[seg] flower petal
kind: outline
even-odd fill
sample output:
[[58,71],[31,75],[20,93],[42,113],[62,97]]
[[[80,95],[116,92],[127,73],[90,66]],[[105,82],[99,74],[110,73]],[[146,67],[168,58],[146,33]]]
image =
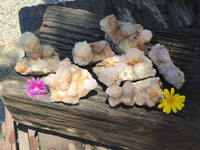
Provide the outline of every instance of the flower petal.
[[179,110],[183,109],[182,108],[178,103],[174,103],[174,106]]
[[161,105],[164,101],[165,100],[167,99],[162,99],[164,100],[160,100],[159,102]]
[[176,107],[173,105],[171,107],[173,112],[176,113],[177,111]]
[[39,80],[39,81],[38,85],[41,86],[44,84],[43,81],[44,80]]
[[32,78],[33,84],[36,84],[36,82],[35,78]]
[[33,84],[32,80],[28,79],[28,83],[31,85],[33,85]]
[[38,76],[36,83],[37,84],[39,84],[39,80],[40,80]]
[[184,107],[184,103],[180,102],[178,102],[176,103],[182,107]]
[[171,96],[173,96],[175,92],[175,89],[173,88],[171,88],[170,93]]
[[160,104],[159,103],[158,108],[161,108],[165,106],[163,104]]
[[164,98],[169,98],[169,93],[168,89],[163,89],[165,90],[161,93],[166,97]]
[[163,110],[163,112],[167,112],[165,113],[169,114],[171,110],[171,107],[168,105],[166,105]]
[[177,101],[181,102],[185,102],[185,97],[186,96],[182,95],[178,97],[177,100]]

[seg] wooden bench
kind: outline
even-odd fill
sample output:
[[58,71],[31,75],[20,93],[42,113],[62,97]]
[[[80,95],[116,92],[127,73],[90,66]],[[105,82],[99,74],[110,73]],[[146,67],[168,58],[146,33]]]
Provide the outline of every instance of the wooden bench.
[[[135,106],[129,107],[122,105],[112,109],[107,102],[107,96],[104,91],[104,86],[100,84],[96,89],[80,100],[79,105],[68,105],[61,103],[50,103],[49,100],[50,93],[38,101],[28,100],[23,93],[25,82],[33,76],[23,76],[13,71],[3,84],[3,102],[11,114],[15,122],[42,132],[50,132],[59,136],[68,137],[78,140],[83,140],[87,142],[93,142],[112,149],[142,149],[146,150],[165,149],[200,149],[200,49],[200,33],[198,15],[196,14],[197,8],[195,7],[196,1],[189,3],[186,1],[178,1],[159,3],[152,1],[130,1],[126,0],[120,1],[113,1],[105,0],[99,1],[85,0],[74,1],[55,5],[42,5],[23,8],[19,13],[21,32],[30,31],[36,34],[40,39],[42,44],[51,44],[59,54],[61,59],[67,57],[72,58],[71,51],[75,42],[87,40],[89,42],[99,41],[104,39],[104,33],[100,30],[99,21],[107,15],[113,13],[122,20],[126,20],[135,21],[152,30],[154,36],[150,44],[160,43],[164,44],[171,50],[170,53],[174,62],[185,73],[186,81],[183,88],[178,92],[186,96],[185,108],[176,114],[167,115],[155,107],[151,108]],[[170,88],[170,86],[162,80],[164,87]],[[174,12],[170,12],[171,8]]]

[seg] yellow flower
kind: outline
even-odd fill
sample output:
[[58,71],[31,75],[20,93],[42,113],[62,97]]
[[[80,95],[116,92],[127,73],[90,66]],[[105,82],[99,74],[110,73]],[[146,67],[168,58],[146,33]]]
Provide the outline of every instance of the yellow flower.
[[171,108],[173,112],[176,113],[178,108],[178,110],[180,110],[184,107],[185,97],[184,95],[175,94],[174,96],[175,90],[174,88],[171,88],[170,94],[169,91],[170,90],[166,89],[161,93],[164,95],[165,99],[164,99],[158,102],[161,104],[158,105],[158,109],[159,108],[165,107],[163,108],[163,112],[167,113],[168,115],[171,111]]

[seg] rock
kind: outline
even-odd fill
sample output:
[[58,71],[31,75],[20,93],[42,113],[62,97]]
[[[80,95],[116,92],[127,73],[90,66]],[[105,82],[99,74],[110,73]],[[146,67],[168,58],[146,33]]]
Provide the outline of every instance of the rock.
[[111,49],[109,45],[106,41],[102,41],[91,43],[88,44],[87,41],[83,41],[85,42],[77,42],[74,47],[72,51],[73,57],[73,61],[77,64],[81,66],[83,66],[99,61],[103,60],[103,59],[111,57],[115,55],[113,51]]
[[169,54],[168,50],[164,45],[156,44],[149,53],[148,55],[152,60],[155,65],[156,65],[159,72],[159,73],[163,75],[165,80],[169,83],[176,87],[178,89],[180,89],[183,85],[185,81],[184,74],[179,68],[174,65]]
[[101,28],[112,41],[118,48],[123,53],[133,48],[137,48],[142,50],[144,48],[144,44],[150,41],[153,35],[152,34],[150,30],[143,29],[143,27],[139,24],[134,24],[131,22],[122,22],[116,19],[114,15],[109,15],[100,21],[100,24]]
[[89,144],[85,144],[83,145],[84,149],[85,150],[92,150],[92,146]]
[[[135,104],[139,105],[141,106],[146,105],[150,107],[155,106],[159,101],[163,99],[162,91],[161,86],[162,88],[162,85],[160,81],[160,78],[156,77],[154,78],[150,78],[132,83],[131,81],[126,81],[122,87],[120,87],[117,85],[113,85],[107,88],[106,92],[109,96],[109,97],[108,101],[111,107],[114,107],[121,103],[123,103],[128,106],[132,106]],[[122,91],[120,95],[119,96],[115,96],[117,95],[112,93],[115,93],[119,90],[114,90],[118,88],[113,88],[113,86],[118,86]]]
[[49,45],[40,45],[40,41],[39,40],[34,34],[29,32],[24,32],[26,33],[23,33],[20,39],[20,43],[26,54],[26,57],[22,58],[17,64],[15,68],[16,71],[24,75],[28,75],[26,74],[33,75],[39,75],[52,73],[56,71],[58,65],[59,59],[58,53],[55,52],[54,48]]
[[156,69],[153,69],[152,62],[151,60],[146,57],[142,51],[135,48],[128,50],[125,54],[118,56],[114,56],[106,59],[99,63],[93,68],[93,72],[97,75],[98,79],[107,86],[109,86],[116,83],[118,85],[122,82],[120,81],[124,81],[128,80],[133,81],[146,78],[149,77],[154,77],[156,73]]
[[61,101],[65,103],[72,104],[80,103],[79,102],[79,98],[84,96],[88,94],[88,92],[96,88],[97,84],[96,80],[92,78],[90,74],[86,69],[82,69],[75,65],[71,64],[70,60],[66,57],[64,60],[60,62],[55,74],[51,74],[44,78],[44,83],[49,87],[51,94],[51,101],[53,102],[57,102]]

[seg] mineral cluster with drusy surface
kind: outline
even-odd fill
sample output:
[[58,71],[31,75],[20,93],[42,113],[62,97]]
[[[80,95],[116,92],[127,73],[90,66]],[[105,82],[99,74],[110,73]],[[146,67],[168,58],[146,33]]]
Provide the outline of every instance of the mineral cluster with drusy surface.
[[156,65],[159,72],[159,73],[163,75],[166,81],[174,86],[178,89],[180,89],[185,81],[184,75],[182,71],[177,67],[174,65],[169,54],[168,50],[164,45],[156,44],[157,45],[151,48],[153,49],[149,52],[149,56],[152,60],[155,65]]
[[96,80],[92,78],[91,74],[85,69],[82,69],[75,65],[71,64],[70,59],[66,58],[60,62],[55,74],[51,74],[45,77],[44,79],[44,83],[49,87],[51,94],[51,101],[54,102],[62,102],[70,104],[74,104],[79,103],[79,98],[84,96],[86,95],[97,86],[97,84]]
[[116,19],[114,15],[109,15],[100,21],[100,24],[101,28],[112,41],[118,48],[122,52],[124,52],[133,48],[143,49],[145,43],[149,42],[153,36],[150,30],[143,29],[143,27],[139,24],[134,24],[131,22],[123,22]]
[[87,41],[82,41],[84,42],[79,42],[75,43],[75,45],[72,51],[73,57],[73,59],[74,63],[79,64],[77,65],[83,66],[99,61],[103,60],[103,59],[111,57],[115,55],[113,51],[111,49],[109,45],[106,41],[100,41],[92,43],[87,43]]
[[28,75],[26,74],[33,75],[39,75],[52,73],[56,71],[59,60],[58,52],[57,54],[54,49],[54,48],[49,45],[41,45],[39,40],[33,33],[29,32],[24,32],[26,33],[23,33],[20,39],[20,44],[24,50],[26,54],[26,57],[22,58],[17,64],[15,68],[16,71],[24,75]]
[[114,84],[110,86],[106,89],[106,92],[109,96],[108,103],[109,101],[110,106],[114,107],[119,104],[122,103],[126,104],[124,105],[132,106],[135,104],[142,106],[142,105],[146,105],[150,107],[155,106],[159,101],[163,99],[162,92],[162,88],[161,90],[162,84],[159,77],[154,77],[156,78],[150,78],[139,81],[133,83],[130,81],[126,81],[121,88],[118,84]]
[[149,77],[154,77],[156,73],[156,71],[153,67],[152,61],[146,57],[142,51],[135,48],[133,48],[126,52],[125,54],[121,55],[117,55],[106,59],[99,63],[93,68],[93,72],[97,75],[98,79],[107,86],[109,86],[115,83],[119,85],[122,82],[120,81],[124,81],[128,80],[133,81],[146,78]]

